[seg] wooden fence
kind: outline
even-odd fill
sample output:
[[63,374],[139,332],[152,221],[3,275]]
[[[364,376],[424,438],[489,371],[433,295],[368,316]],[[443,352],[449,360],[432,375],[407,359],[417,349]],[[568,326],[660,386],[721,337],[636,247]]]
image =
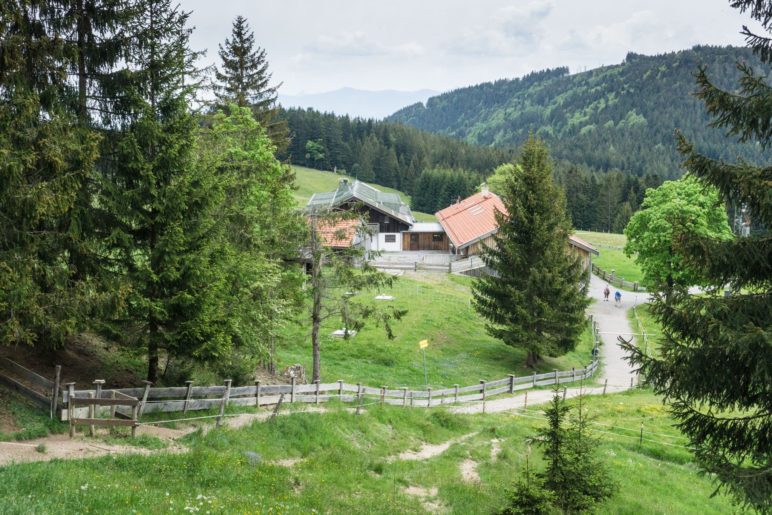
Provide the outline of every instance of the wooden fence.
[[[331,383],[296,384],[293,378],[292,384],[276,385],[263,385],[259,380],[253,385],[232,387],[229,379],[221,386],[194,386],[189,380],[184,387],[153,388],[148,384],[143,388],[131,388],[108,390],[124,398],[136,399],[138,405],[135,421],[144,414],[164,412],[185,412],[219,408],[221,417],[227,405],[257,407],[277,404],[281,402],[317,404],[332,400],[361,403],[368,399],[385,404],[415,407],[431,407],[449,404],[484,401],[490,397],[538,387],[574,382],[590,378],[597,370],[598,362],[595,358],[586,368],[532,374],[519,377],[513,374],[505,378],[492,381],[480,380],[479,384],[465,386],[455,385],[449,388],[416,390],[405,388],[373,387],[360,384],[349,384],[341,380]],[[63,419],[69,418],[69,410],[81,405],[112,406],[116,403],[104,399],[105,392],[95,390],[75,390],[71,388],[65,392],[63,401],[69,407],[62,412]],[[130,417],[128,412],[119,410],[117,414]],[[91,419],[100,416],[98,412],[87,417]],[[81,419],[79,414],[73,410],[74,418]]]
[[600,278],[614,286],[625,289],[635,291],[645,291],[645,288],[637,282],[632,282],[624,280],[624,278],[616,276],[612,273],[607,272],[596,265],[592,263],[592,272]]
[[42,409],[49,411],[49,417],[54,418],[57,413],[60,388],[61,366],[57,365],[54,371],[54,379],[48,379],[5,357],[0,357],[0,383],[12,389]]
[[[95,426],[105,426],[109,427],[126,426],[131,427],[131,433],[134,437],[138,425],[140,401],[136,398],[115,390],[102,391],[100,387],[103,381],[97,383],[97,388],[95,392],[89,392],[87,396],[83,397],[74,394],[74,383],[69,383],[68,406],[70,410],[69,423],[69,436],[73,438],[76,425],[88,425],[90,429],[90,435],[95,436]],[[130,407],[131,415],[129,419],[117,417],[120,406]],[[75,417],[78,406],[85,406],[88,411],[86,418],[79,418]],[[107,407],[109,411],[109,418],[100,417],[99,407]]]

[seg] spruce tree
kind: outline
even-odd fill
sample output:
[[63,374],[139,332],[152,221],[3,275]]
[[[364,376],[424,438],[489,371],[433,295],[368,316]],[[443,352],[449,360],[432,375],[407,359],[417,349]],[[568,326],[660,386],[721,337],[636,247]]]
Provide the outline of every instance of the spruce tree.
[[265,49],[255,46],[254,34],[244,16],[237,16],[233,23],[231,37],[226,39],[224,44],[220,44],[218,54],[223,63],[215,72],[216,83],[214,89],[220,108],[226,109],[231,102],[241,107],[250,107],[259,123],[265,128],[279,151],[283,151],[288,146],[288,131],[286,122],[277,117],[276,102],[280,85],[271,85],[272,74],[268,70],[269,65]]
[[147,379],[157,381],[162,352],[166,352],[167,362],[178,357],[207,358],[216,355],[219,348],[228,345],[227,308],[221,300],[228,286],[220,272],[221,250],[218,245],[218,221],[215,215],[224,195],[223,189],[211,167],[202,166],[193,159],[198,122],[190,113],[188,102],[193,93],[190,79],[195,55],[188,47],[187,14],[169,0],[141,0],[134,29],[136,42],[127,58],[128,66],[124,73],[124,102],[117,106],[117,120],[110,132],[111,154],[104,156],[102,180],[96,205],[108,227],[105,252],[112,264],[107,270],[127,292],[121,317],[112,321],[113,336],[120,341],[144,349],[148,362]]
[[[720,488],[728,491],[741,503],[762,512],[772,510],[772,245],[772,187],[772,168],[769,163],[758,166],[747,162],[729,163],[707,157],[683,136],[679,135],[678,145],[685,158],[684,167],[705,186],[715,186],[729,203],[747,206],[756,228],[748,237],[737,236],[729,240],[698,235],[687,222],[673,230],[672,247],[687,265],[700,272],[710,286],[705,295],[692,296],[679,284],[667,288],[655,298],[652,309],[664,328],[660,355],[648,357],[631,345],[626,345],[632,363],[639,367],[656,392],[665,396],[682,432],[688,437],[702,468],[716,477]],[[768,149],[772,143],[772,88],[769,83],[770,37],[753,35],[746,27],[749,42],[764,64],[764,69],[755,70],[743,63],[737,63],[743,77],[736,91],[724,91],[713,84],[704,68],[697,72],[698,95],[714,118],[713,126],[727,129],[728,134]],[[731,5],[751,14],[767,33],[772,32],[772,1],[736,0]],[[731,285],[732,295],[723,296],[724,285]]]
[[66,102],[68,87],[66,72],[68,59],[66,48],[54,27],[55,18],[48,3],[30,1],[0,2],[0,99],[0,216],[3,220],[0,233],[0,340],[4,343],[24,343],[53,347],[63,344],[67,338],[82,329],[95,294],[87,279],[77,275],[68,261],[71,249],[83,244],[77,214],[79,207],[78,194],[94,166],[98,136],[77,126]]
[[495,244],[483,251],[482,258],[492,273],[477,280],[473,285],[474,304],[478,312],[487,319],[487,331],[493,336],[514,347],[527,351],[526,365],[533,367],[542,355],[562,355],[575,347],[577,339],[584,326],[584,311],[589,303],[580,263],[568,251],[569,224],[562,192],[553,182],[551,165],[547,149],[540,140],[530,137],[522,149],[517,166],[510,169],[505,180],[502,197],[507,213],[497,213],[496,218],[499,229],[494,238]]

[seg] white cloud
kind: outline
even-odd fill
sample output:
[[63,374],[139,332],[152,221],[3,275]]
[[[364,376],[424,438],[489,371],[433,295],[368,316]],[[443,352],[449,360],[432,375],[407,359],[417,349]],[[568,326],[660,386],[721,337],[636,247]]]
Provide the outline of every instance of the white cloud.
[[450,53],[479,57],[484,56],[502,57],[523,55],[532,51],[539,46],[544,34],[543,28],[545,21],[552,11],[553,3],[549,0],[537,0],[522,4],[503,7],[492,13],[486,23],[463,31],[460,37],[447,46]]
[[311,54],[324,56],[347,57],[361,57],[388,56],[404,58],[417,57],[425,53],[424,47],[414,42],[391,45],[384,44],[371,39],[362,31],[340,33],[338,36],[321,35],[312,43],[304,48],[304,54]]

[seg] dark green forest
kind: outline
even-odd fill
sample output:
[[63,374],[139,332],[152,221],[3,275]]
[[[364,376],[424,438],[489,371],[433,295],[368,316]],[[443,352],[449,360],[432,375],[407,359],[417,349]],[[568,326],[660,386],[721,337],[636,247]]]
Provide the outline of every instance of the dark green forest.
[[[470,144],[449,136],[438,135],[401,124],[338,116],[309,109],[280,110],[278,116],[287,122],[291,140],[286,150],[279,157],[294,164],[352,175],[362,180],[402,190],[412,196],[412,208],[419,211],[433,213],[470,194],[501,164],[513,162],[519,150],[515,146],[491,147]],[[577,229],[621,232],[632,214],[638,209],[647,187],[657,187],[662,181],[661,176],[647,173],[640,177],[620,170],[602,171],[556,158],[553,174],[557,183],[562,186],[567,199],[567,206],[574,225]]]
[[761,64],[748,48],[697,46],[693,49],[653,56],[629,53],[623,63],[573,74],[565,67],[536,72],[521,78],[495,81],[455,90],[429,99],[426,105],[420,103],[405,108],[386,119],[485,146],[508,147],[521,145],[531,132],[546,141],[554,158],[599,171],[618,170],[638,176],[653,174],[666,179],[681,176],[681,158],[676,149],[674,130],[679,128],[706,156],[728,160],[740,158],[759,163],[763,154],[759,146],[728,141],[723,130],[709,127],[710,119],[701,102],[694,97],[696,72],[703,64],[717,86],[730,89],[736,85],[740,76],[736,63],[739,59],[758,69]]
[[447,136],[441,136],[400,124],[388,123],[318,112],[312,109],[288,109],[281,111],[280,117],[286,120],[290,131],[291,141],[286,151],[278,155],[282,160],[289,160],[294,164],[318,169],[344,172],[363,180],[413,193],[415,180],[427,168],[440,168],[473,170],[483,175],[489,174],[501,163],[511,161],[515,153],[511,148],[489,148],[466,143]]

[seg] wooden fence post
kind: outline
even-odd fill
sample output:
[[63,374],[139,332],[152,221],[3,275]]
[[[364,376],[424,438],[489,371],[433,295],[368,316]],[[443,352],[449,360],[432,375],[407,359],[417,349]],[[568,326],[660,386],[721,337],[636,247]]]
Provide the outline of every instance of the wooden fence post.
[[137,428],[139,424],[138,419],[139,421],[139,408],[140,408],[138,404],[135,404],[132,408],[132,416],[133,424],[131,428],[131,435],[133,439],[136,435],[136,428]]
[[485,389],[486,387],[486,381],[484,380],[480,380],[480,384],[482,385],[481,396],[482,394],[482,412],[485,413],[485,409],[486,393]]
[[607,386],[608,382],[608,378],[606,378],[604,382],[603,391],[603,395],[606,395]]
[[296,379],[293,375],[291,378],[291,388],[290,399],[290,403],[294,403],[295,401],[296,380]]
[[153,383],[150,381],[144,380],[145,386],[141,403],[138,413],[138,417],[141,418],[144,413],[145,408],[149,394],[150,389]]
[[283,402],[284,396],[285,394],[281,393],[278,401],[271,416],[270,420],[273,420],[277,416],[281,406]]
[[357,400],[361,400],[362,399],[364,394],[363,392],[363,388],[362,383],[357,383]]
[[524,401],[524,409],[527,409],[528,393],[527,389],[525,392]]
[[256,392],[255,407],[259,408],[260,404],[260,399],[261,381],[256,379],[255,384],[256,388]]
[[[91,420],[94,418],[95,408],[94,404],[89,403],[88,408],[88,416]],[[93,437],[95,436],[95,426],[90,424],[89,429],[89,435]],[[94,392],[89,391],[88,394],[89,399],[94,399]]]
[[193,381],[191,380],[186,380],[185,383],[187,388],[186,393],[185,399],[183,407],[183,413],[187,412],[192,393],[192,387]]
[[509,374],[509,392],[510,394],[514,394],[515,379],[515,375],[513,374]]
[[418,269],[418,263],[416,262],[414,262],[414,271],[415,273]]
[[[105,380],[98,379],[93,382],[95,386],[95,393],[94,397],[97,399],[102,399],[102,385],[105,384]],[[90,405],[90,418],[97,418],[99,408],[95,405]],[[90,426],[90,435],[95,437],[95,426]]]
[[221,402],[220,408],[219,415],[216,420],[216,427],[221,427],[222,419],[224,415],[225,408],[228,403],[232,379],[225,379],[225,390]]
[[318,405],[320,400],[319,398],[320,392],[320,382],[321,381],[318,380],[314,381],[315,387],[315,404]]
[[[110,408],[110,418],[115,418],[116,414],[116,409],[117,407],[114,403]],[[112,389],[111,394],[111,399],[116,399],[116,391]]]
[[536,387],[536,371],[534,371],[533,374],[532,386],[535,387]]
[[566,399],[567,392],[567,388],[565,387],[564,386],[563,397],[563,401],[567,400]]
[[559,384],[558,370],[556,368],[554,371],[554,384]]
[[413,391],[411,389],[410,394],[410,407],[412,408],[414,405]]
[[575,382],[576,380],[576,372],[575,367],[572,367],[572,382]]
[[630,388],[633,388],[633,383],[634,379],[631,375],[630,380]]
[[454,402],[457,403],[458,403],[459,393],[459,384],[454,384]]
[[74,425],[72,424],[73,412],[73,407],[71,399],[74,397],[74,390],[75,382],[70,382],[65,385],[68,391],[68,409],[69,432],[70,438],[74,437]]
[[338,380],[337,382],[339,386],[339,398],[342,402],[343,390],[343,380]]
[[407,407],[407,389],[408,388],[404,387],[400,389],[404,390],[403,391],[403,407]]
[[429,387],[427,389],[428,394],[427,401],[427,408],[430,408],[431,406],[432,394],[432,389],[433,388]]
[[61,365],[55,365],[55,376],[54,385],[52,393],[50,418],[53,419],[56,415],[57,410],[58,406],[58,399],[60,387],[61,369]]
[[380,404],[383,405],[385,401],[385,394],[386,386],[382,386],[381,388],[380,399]]

